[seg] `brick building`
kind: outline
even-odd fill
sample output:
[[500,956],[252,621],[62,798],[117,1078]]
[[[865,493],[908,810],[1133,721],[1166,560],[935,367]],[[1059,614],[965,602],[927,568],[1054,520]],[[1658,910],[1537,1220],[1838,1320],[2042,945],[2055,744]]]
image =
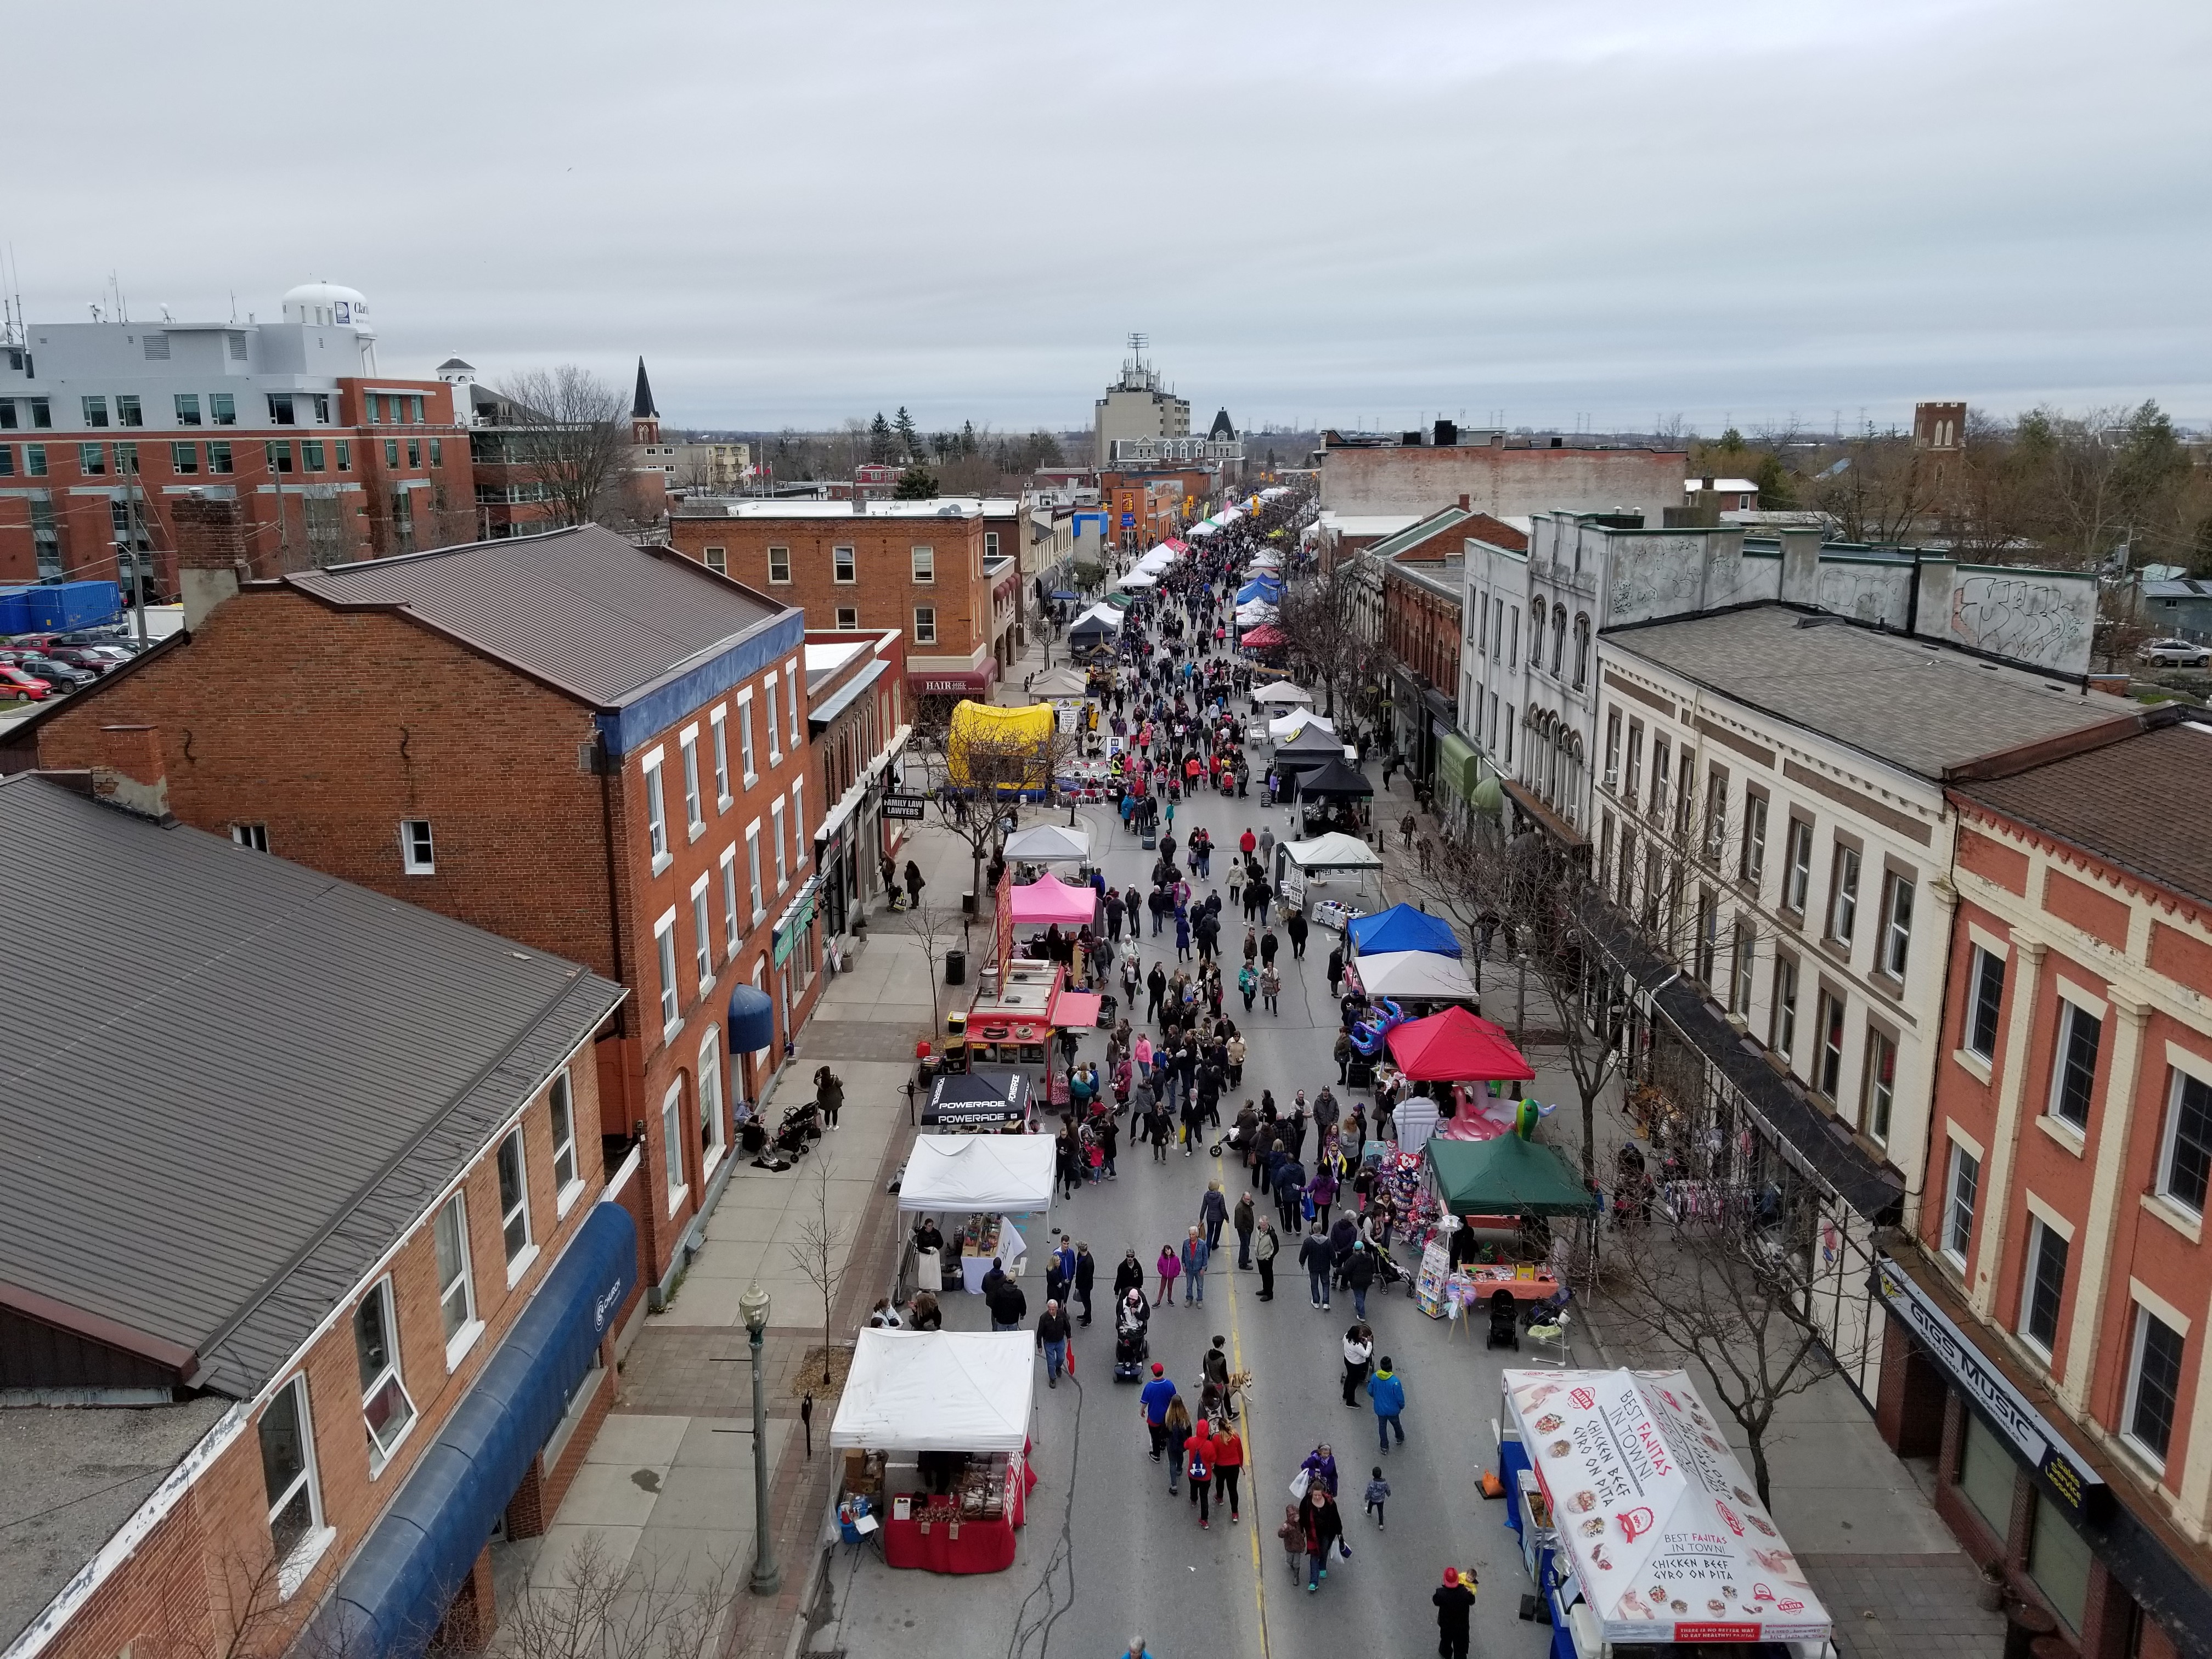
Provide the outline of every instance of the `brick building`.
[[1919,1245],[1881,1264],[1887,1348],[1877,1422],[1895,1450],[1936,1459],[1937,1508],[1975,1559],[2002,1561],[2011,1589],[2051,1610],[2082,1659],[2203,1651],[2212,1613],[2212,1413],[2203,1228],[2212,1158],[2212,874],[2201,837],[2176,830],[2212,811],[2212,726],[2169,707],[2121,740],[2007,774],[1955,783],[1947,793],[1960,823]]
[[[675,550],[803,611],[810,625],[839,632],[899,630],[903,635],[908,692],[917,699],[981,696],[1001,672],[1000,642],[1019,622],[1018,512],[995,530],[988,526],[983,503],[971,498],[847,503],[723,498],[682,502],[670,518]],[[988,537],[1001,537],[994,552]]]
[[471,1646],[489,1633],[490,1536],[541,1533],[613,1398],[617,1333],[636,1297],[637,1153],[604,1145],[593,1039],[624,994],[588,969],[170,820],[161,732],[110,725],[86,774],[0,779],[0,825],[13,875],[0,896],[11,936],[100,937],[100,951],[64,953],[0,1018],[10,1069],[11,1194],[0,1211],[0,1460],[17,1498],[0,1567],[0,1644],[15,1659],[173,1659],[283,1652],[307,1621],[362,1659],[416,1651],[434,1632]]
[[1417,525],[1366,550],[1380,576],[1381,641],[1391,658],[1389,682],[1391,728],[1410,776],[1434,785],[1449,758],[1443,745],[1456,727],[1465,587],[1463,545],[1473,515],[1462,503],[1431,514]]
[[84,578],[132,580],[119,547],[143,563],[153,598],[176,592],[173,505],[197,493],[226,495],[240,503],[250,569],[258,576],[449,544],[474,537],[473,479],[466,435],[445,381],[380,374],[365,305],[353,290],[315,283],[287,294],[279,323],[33,323],[20,344],[0,348],[0,582]]
[[1126,552],[1144,552],[1176,532],[1184,522],[1183,506],[1188,483],[1182,475],[1106,471],[1100,474],[1102,501],[1109,512],[1109,543]]
[[808,630],[805,651],[811,747],[821,781],[825,811],[815,831],[815,861],[822,891],[821,908],[825,939],[851,934],[869,899],[884,893],[879,861],[896,854],[904,841],[904,825],[882,817],[882,797],[897,786],[899,759],[912,732],[906,714],[912,702],[905,684],[903,636],[896,629],[873,634]]
[[1340,516],[1427,513],[1438,502],[1468,498],[1472,510],[1508,520],[1541,512],[1639,513],[1655,525],[1683,503],[1687,452],[1608,446],[1562,440],[1510,440],[1504,433],[1468,434],[1464,441],[1444,422],[1449,442],[1431,443],[1325,435],[1321,469],[1321,505]]
[[173,810],[181,820],[587,964],[632,994],[593,1053],[609,1131],[643,1139],[654,1203],[644,1207],[641,1247],[655,1296],[685,1261],[732,1165],[733,1106],[757,1101],[814,997],[819,963],[811,831],[822,810],[808,756],[799,613],[661,548],[640,548],[598,526],[239,584],[234,504],[180,502],[186,630],[9,733],[0,769],[88,765],[105,726],[124,720],[158,728]]

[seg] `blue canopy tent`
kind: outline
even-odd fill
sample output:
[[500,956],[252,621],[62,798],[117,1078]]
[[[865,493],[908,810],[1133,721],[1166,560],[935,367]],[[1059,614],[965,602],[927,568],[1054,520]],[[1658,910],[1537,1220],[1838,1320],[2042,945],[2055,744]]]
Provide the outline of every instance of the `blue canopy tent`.
[[1401,902],[1389,908],[1353,920],[1346,930],[1357,951],[1364,954],[1419,951],[1458,957],[1462,949],[1449,924],[1441,918]]
[[1279,603],[1282,592],[1281,583],[1266,579],[1256,579],[1243,586],[1237,592],[1237,602],[1241,605],[1255,600],[1273,604]]

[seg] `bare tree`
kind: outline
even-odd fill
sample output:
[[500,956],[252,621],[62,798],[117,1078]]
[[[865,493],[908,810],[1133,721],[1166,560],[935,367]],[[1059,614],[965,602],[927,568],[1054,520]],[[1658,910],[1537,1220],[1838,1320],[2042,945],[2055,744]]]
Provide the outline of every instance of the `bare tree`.
[[844,1249],[846,1226],[832,1218],[830,1208],[830,1161],[826,1154],[817,1161],[815,1200],[796,1227],[797,1237],[787,1245],[787,1253],[796,1269],[821,1292],[823,1305],[823,1385],[830,1385],[834,1379],[830,1366],[834,1306],[848,1266]]
[[680,1567],[647,1567],[614,1558],[601,1531],[586,1530],[558,1571],[532,1581],[506,1608],[495,1642],[510,1659],[706,1659],[719,1650],[740,1588],[740,1565],[734,1552],[728,1559],[708,1559],[703,1580],[693,1568],[689,1583]]
[[1293,672],[1324,692],[1324,714],[1334,715],[1340,693],[1348,699],[1369,678],[1379,646],[1364,636],[1355,620],[1366,599],[1363,591],[1368,580],[1364,556],[1339,557],[1329,569],[1302,575],[1285,585],[1275,624],[1289,642]]
[[1911,542],[1939,505],[1939,472],[1929,457],[1917,449],[1911,436],[1869,434],[1838,446],[1827,466],[1810,482],[1806,493],[1811,506],[1834,519],[1841,540],[1887,546]]
[[[931,1029],[933,1034],[938,1029],[941,1019],[938,964],[951,942],[951,918],[945,908],[924,902],[914,907],[908,914],[912,932],[925,957],[933,1006]],[[964,925],[961,933],[965,937]]]
[[500,411],[497,423],[506,428],[496,446],[528,482],[540,487],[558,525],[573,527],[626,511],[622,494],[633,467],[631,437],[621,394],[615,387],[576,364],[520,373],[498,388],[507,406]]
[[1081,735],[1060,730],[1057,720],[1044,732],[1027,732],[1006,725],[979,731],[954,731],[949,715],[931,721],[924,740],[935,751],[930,757],[933,811],[939,823],[971,852],[971,890],[982,893],[984,859],[1003,842],[1002,827],[1024,795],[1056,796],[1058,779],[1079,752]]

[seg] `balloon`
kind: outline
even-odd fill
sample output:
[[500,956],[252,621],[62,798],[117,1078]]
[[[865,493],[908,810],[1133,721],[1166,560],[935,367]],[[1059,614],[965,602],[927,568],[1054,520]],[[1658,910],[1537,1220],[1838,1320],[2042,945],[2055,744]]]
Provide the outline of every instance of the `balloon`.
[[1363,1056],[1372,1058],[1382,1050],[1389,1030],[1407,1018],[1402,1008],[1395,1000],[1380,999],[1371,1005],[1370,1012],[1353,1025],[1350,1036],[1352,1045]]
[[1540,1118],[1549,1115],[1557,1109],[1556,1104],[1540,1105],[1533,1099],[1524,1098],[1518,1103],[1514,1120],[1514,1133],[1523,1140],[1532,1140]]

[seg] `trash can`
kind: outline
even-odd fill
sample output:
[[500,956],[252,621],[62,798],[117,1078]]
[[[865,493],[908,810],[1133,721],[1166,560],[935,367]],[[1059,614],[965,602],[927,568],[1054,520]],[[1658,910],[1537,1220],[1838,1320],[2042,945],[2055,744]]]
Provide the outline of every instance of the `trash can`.
[[945,958],[945,983],[951,987],[965,983],[967,955],[965,950],[953,950],[946,951]]
[[969,916],[975,916],[978,913],[977,893],[971,890],[963,892],[962,902],[963,913]]
[[2003,1659],[2031,1659],[2033,1644],[2038,1638],[2057,1634],[2056,1617],[2041,1607],[2019,1601],[2008,1601],[2004,1610],[2007,1622]]

